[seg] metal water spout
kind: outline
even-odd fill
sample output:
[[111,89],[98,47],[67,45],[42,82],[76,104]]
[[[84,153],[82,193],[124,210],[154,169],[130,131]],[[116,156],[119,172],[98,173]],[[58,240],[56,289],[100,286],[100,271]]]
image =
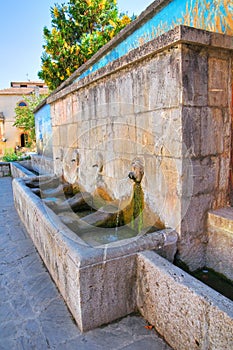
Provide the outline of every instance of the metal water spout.
[[132,170],[129,172],[128,177],[136,183],[141,183],[144,173],[144,168],[143,163],[141,159],[135,158],[137,159],[134,159],[131,165],[132,166]]
[[130,173],[129,171],[128,177],[132,180],[136,182],[136,177],[133,171],[131,171]]

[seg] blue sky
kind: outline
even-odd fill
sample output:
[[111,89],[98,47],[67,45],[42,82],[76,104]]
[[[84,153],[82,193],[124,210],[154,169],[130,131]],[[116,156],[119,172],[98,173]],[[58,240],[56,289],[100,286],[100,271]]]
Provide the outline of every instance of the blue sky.
[[[61,4],[68,1],[64,0],[8,0],[6,1],[1,1],[0,42],[1,40],[0,63],[0,89],[8,88],[11,81],[17,81],[38,80],[37,72],[40,70],[43,39],[43,26],[50,27],[51,22],[50,7],[57,3]],[[131,15],[132,13],[139,14],[154,0],[118,0],[118,5],[119,9]]]

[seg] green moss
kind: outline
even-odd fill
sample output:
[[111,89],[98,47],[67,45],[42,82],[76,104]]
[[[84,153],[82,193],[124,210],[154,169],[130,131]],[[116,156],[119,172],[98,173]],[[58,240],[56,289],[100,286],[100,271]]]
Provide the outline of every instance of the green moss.
[[140,232],[142,230],[143,226],[143,218],[144,200],[144,196],[143,191],[141,187],[141,185],[136,183],[135,185],[134,183],[134,192],[132,202],[131,204],[133,209],[132,212],[131,223],[131,227],[137,231],[138,232]]

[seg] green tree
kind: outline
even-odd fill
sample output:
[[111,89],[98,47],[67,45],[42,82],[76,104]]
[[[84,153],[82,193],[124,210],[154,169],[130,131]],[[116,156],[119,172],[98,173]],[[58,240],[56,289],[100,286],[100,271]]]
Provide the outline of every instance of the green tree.
[[15,120],[14,126],[21,128],[28,133],[29,137],[32,142],[35,142],[35,120],[33,111],[38,105],[46,96],[47,95],[41,95],[37,96],[34,92],[33,94],[27,96],[23,96],[24,101],[26,102],[26,106],[21,106],[17,105],[15,108],[16,119]]
[[41,59],[42,63],[41,70],[38,74],[39,78],[45,81],[49,88],[53,90],[57,87],[75,71],[80,66],[90,58],[104,45],[112,38],[123,28],[132,21],[135,17],[130,18],[125,14],[119,12],[117,6],[116,0],[69,0],[67,4],[57,5],[51,7],[52,27],[51,31],[45,26],[43,31],[45,43]]

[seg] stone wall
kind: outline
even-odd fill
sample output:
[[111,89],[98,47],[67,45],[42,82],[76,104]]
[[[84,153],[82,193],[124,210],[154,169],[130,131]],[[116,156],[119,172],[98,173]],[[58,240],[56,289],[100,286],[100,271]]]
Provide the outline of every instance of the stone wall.
[[40,174],[53,174],[54,172],[54,170],[53,159],[44,155],[40,155],[32,154],[31,157],[31,165],[34,171],[38,172]]
[[142,182],[143,190],[151,220],[148,224],[153,224],[152,213],[156,213],[166,225],[175,227],[180,220],[179,197],[180,180],[183,173],[181,163],[182,135],[176,132],[181,128],[182,114],[179,106],[181,94],[180,85],[181,63],[181,49],[177,47],[172,50],[166,50],[151,57],[146,60],[134,62],[131,67],[122,67],[120,71],[111,70],[109,75],[100,80],[98,75],[94,80],[63,99],[57,100],[51,107],[54,140],[53,145],[55,173],[59,175],[63,174],[68,182],[78,182],[83,189],[94,194],[100,188],[104,189],[113,201],[121,199],[127,204],[132,194],[133,183],[125,181],[131,169],[131,164],[135,158],[141,159],[144,166],[144,176]]
[[10,165],[11,171],[11,175],[13,178],[28,177],[35,177],[35,174],[29,170],[31,170],[31,161],[29,160],[26,161],[23,161],[19,163],[17,162],[12,162]]
[[10,163],[6,162],[0,162],[0,177],[10,176],[11,174],[10,167]]
[[168,227],[176,228],[180,236],[178,257],[186,263],[192,270],[205,265],[205,252],[207,237],[205,227],[207,210],[224,206],[228,203],[228,187],[231,134],[231,118],[230,113],[232,77],[231,69],[232,41],[231,37],[180,26],[100,69],[49,97],[48,101],[51,105],[53,136],[54,169],[57,175],[63,175],[67,181],[73,183],[78,182],[81,189],[93,193],[104,193],[110,201],[119,200],[122,206],[128,204],[133,192],[133,184],[126,180],[133,161],[138,158],[144,166],[144,175],[141,183],[144,194],[144,222],[147,227],[161,221]]
[[[191,199],[184,193],[183,201],[190,199],[189,208],[185,207],[182,215],[181,228],[182,238],[178,253],[189,266],[193,265],[192,256],[196,256],[194,267],[202,266],[206,263],[203,259],[205,255],[206,244],[208,239],[205,229],[208,209],[215,209],[229,205],[229,180],[231,145],[231,102],[232,80],[232,51],[224,50],[232,40],[230,37],[222,37],[216,34],[212,38],[211,47],[184,45],[182,49],[182,61],[183,69],[182,76],[183,96],[182,117],[183,139],[191,162],[193,181],[193,189]],[[208,41],[209,33],[203,33],[203,43]],[[222,49],[218,48],[222,45]]]

